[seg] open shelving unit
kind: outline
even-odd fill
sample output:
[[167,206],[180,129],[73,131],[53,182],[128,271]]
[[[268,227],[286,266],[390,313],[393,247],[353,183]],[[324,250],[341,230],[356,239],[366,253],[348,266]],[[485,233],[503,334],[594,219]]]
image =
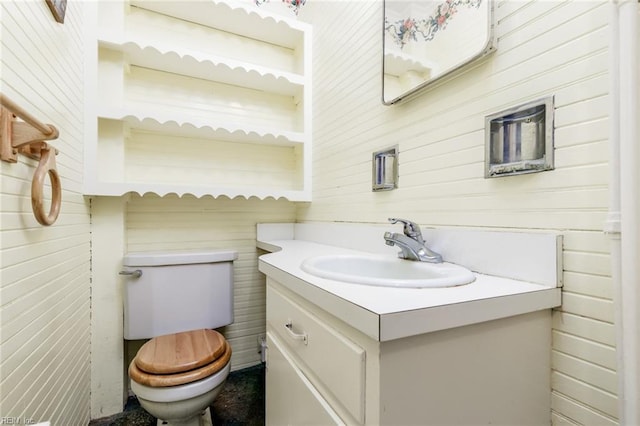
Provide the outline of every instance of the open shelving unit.
[[96,41],[95,104],[90,119],[95,120],[95,141],[90,140],[86,149],[85,192],[90,195],[122,195],[129,192],[205,196],[285,198],[291,201],[309,201],[311,190],[311,28],[307,24],[254,8],[251,4],[233,2],[229,0],[165,1],[134,0],[101,2],[96,7],[96,24],[87,30]]

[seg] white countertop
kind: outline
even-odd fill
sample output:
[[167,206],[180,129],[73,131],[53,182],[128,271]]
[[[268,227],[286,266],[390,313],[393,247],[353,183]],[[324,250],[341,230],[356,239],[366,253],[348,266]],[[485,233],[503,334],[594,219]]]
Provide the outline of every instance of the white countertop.
[[438,288],[392,288],[348,283],[319,278],[303,271],[300,267],[302,261],[309,257],[321,255],[367,253],[356,250],[295,239],[283,240],[258,241],[258,247],[273,252],[260,257],[259,270],[306,299],[376,340],[385,341],[516,315],[559,306],[561,301],[560,288],[511,279],[476,273],[476,280],[472,283],[456,287]]

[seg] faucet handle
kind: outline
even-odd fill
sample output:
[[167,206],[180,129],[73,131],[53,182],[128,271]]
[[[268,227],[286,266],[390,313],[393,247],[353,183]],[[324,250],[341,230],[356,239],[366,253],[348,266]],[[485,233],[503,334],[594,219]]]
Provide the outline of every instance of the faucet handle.
[[405,219],[395,218],[388,218],[389,222],[393,224],[400,222],[404,225],[403,231],[405,235],[418,241],[423,244],[424,242],[421,231],[419,225],[414,222]]

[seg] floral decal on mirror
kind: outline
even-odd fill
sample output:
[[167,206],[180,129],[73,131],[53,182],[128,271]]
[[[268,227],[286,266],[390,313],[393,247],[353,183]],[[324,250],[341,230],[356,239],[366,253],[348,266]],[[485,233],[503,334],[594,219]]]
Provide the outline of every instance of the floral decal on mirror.
[[479,8],[483,0],[447,0],[436,6],[435,13],[431,16],[424,19],[419,19],[411,18],[401,19],[391,23],[385,18],[385,30],[401,49],[410,41],[420,41],[417,36],[420,35],[422,41],[431,41],[440,30],[445,30],[448,23],[456,13],[459,6],[463,6],[471,8]]
[[[306,0],[282,0],[282,3],[285,3],[297,16],[300,9],[306,2]],[[255,5],[259,6],[270,1],[271,0],[255,0]]]

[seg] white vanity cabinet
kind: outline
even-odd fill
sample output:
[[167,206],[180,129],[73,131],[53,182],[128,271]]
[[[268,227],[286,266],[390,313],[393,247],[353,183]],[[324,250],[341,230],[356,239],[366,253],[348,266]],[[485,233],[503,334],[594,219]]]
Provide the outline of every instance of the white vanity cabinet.
[[369,337],[316,305],[296,292],[296,282],[279,282],[267,274],[267,333],[266,416],[268,425],[339,424],[423,425],[500,424],[537,425],[550,423],[550,349],[551,311],[547,309],[506,318],[382,342]]
[[127,192],[205,196],[283,197],[293,201],[310,201],[311,81],[311,29],[307,24],[260,10],[250,2],[226,0],[161,1],[146,0],[92,2],[87,8],[94,20],[88,19],[87,37],[95,40],[95,51],[89,53],[87,70],[89,85],[88,139],[86,152],[85,193],[93,195],[121,195]]

